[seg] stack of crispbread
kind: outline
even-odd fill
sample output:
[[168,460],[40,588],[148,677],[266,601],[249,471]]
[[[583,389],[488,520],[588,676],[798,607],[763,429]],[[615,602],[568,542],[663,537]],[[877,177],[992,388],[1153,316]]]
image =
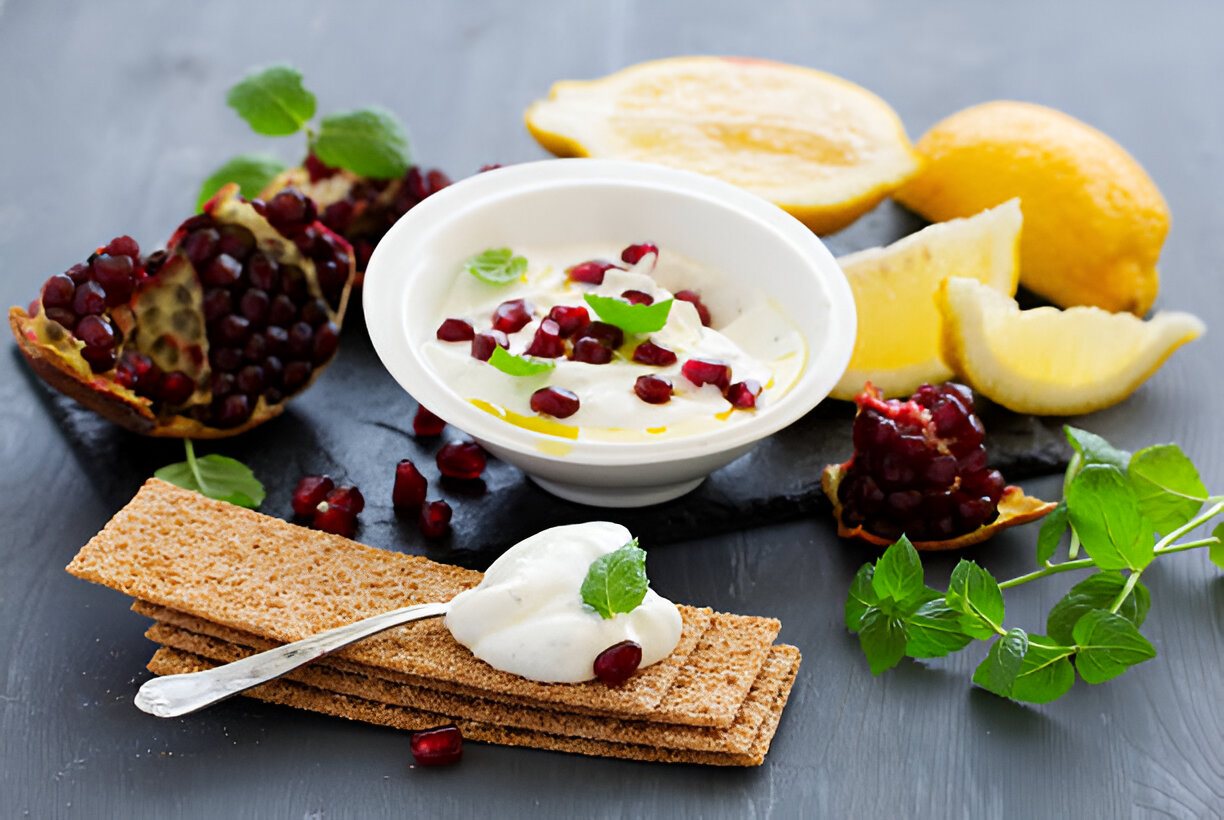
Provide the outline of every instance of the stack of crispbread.
[[[268,701],[409,730],[456,722],[467,739],[623,758],[730,765],[760,765],[769,747],[800,662],[796,648],[774,644],[778,621],[680,606],[685,629],[672,656],[637,673],[625,685],[539,683],[493,669],[454,641],[441,619],[416,622],[374,636],[245,694]],[[481,573],[377,549],[217,501],[153,479],[76,555],[67,571],[137,598],[132,608],[157,622],[145,634],[161,646],[148,665],[157,674],[188,672],[226,662],[356,620],[410,604],[447,600],[479,582]]]

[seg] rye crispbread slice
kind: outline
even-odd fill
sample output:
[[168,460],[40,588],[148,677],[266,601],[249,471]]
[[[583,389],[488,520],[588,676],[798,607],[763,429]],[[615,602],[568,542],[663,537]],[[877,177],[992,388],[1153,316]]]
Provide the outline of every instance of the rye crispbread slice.
[[[769,705],[767,715],[749,749],[741,753],[678,750],[664,746],[567,737],[526,729],[517,729],[474,720],[455,720],[466,739],[515,746],[522,746],[590,755],[652,761],[737,766],[757,766],[764,760],[792,686],[799,661],[798,652],[791,647],[777,647],[792,657],[793,663],[783,675],[780,688]],[[446,716],[327,691],[282,678],[247,691],[245,695],[262,700],[317,712],[411,731],[438,725],[440,720],[447,722]],[[202,657],[164,647],[157,650],[147,667],[156,674],[175,674],[209,668],[215,664]]]
[[[151,479],[78,553],[66,569],[72,574],[150,602],[280,642],[291,642],[336,626],[413,603],[445,601],[479,581],[481,574],[418,557],[371,548],[338,536],[306,528]],[[550,703],[622,715],[647,715],[666,693],[709,622],[710,610],[679,606],[685,624],[678,647],[670,657],[641,671],[619,688],[598,683],[544,684],[496,670],[472,656],[437,619],[412,623],[362,641],[337,653],[349,660],[423,678]],[[710,705],[703,718],[710,725],[729,725],[740,705],[727,701]]]
[[[708,628],[695,648],[684,661],[671,686],[658,705],[640,719],[670,723],[707,726],[716,725],[710,717],[734,712],[743,701],[760,671],[778,631],[778,622],[771,619],[715,613]],[[158,621],[192,632],[260,651],[274,648],[277,643],[237,630],[229,629],[206,620],[137,600],[132,605],[132,610]],[[548,705],[539,701],[444,683],[357,663],[332,655],[319,661],[341,670],[374,675],[394,682],[500,702],[542,707]],[[610,714],[577,706],[567,711],[591,714]]]
[[[586,715],[528,706],[503,703],[393,682],[377,676],[374,670],[344,670],[316,662],[285,675],[291,680],[327,691],[396,706],[402,706],[457,720],[464,719],[563,736],[667,747],[682,750],[746,753],[751,747],[789,670],[797,663],[797,651],[791,646],[774,646],[732,725],[724,728],[690,726]],[[254,654],[256,650],[158,622],[146,631],[145,637],[158,644],[220,663],[229,663]],[[665,696],[661,709],[669,701]]]

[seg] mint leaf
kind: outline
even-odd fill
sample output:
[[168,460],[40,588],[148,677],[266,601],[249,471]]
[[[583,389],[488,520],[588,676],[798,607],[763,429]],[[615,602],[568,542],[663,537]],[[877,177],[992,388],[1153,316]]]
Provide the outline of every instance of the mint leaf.
[[503,285],[519,279],[527,269],[527,261],[524,257],[516,256],[510,248],[497,248],[486,250],[467,259],[464,263],[464,268],[468,273],[489,284]]
[[1088,554],[1101,569],[1112,570],[1125,569],[1140,570],[1147,566],[1154,557],[1153,527],[1140,515],[1138,498],[1129,480],[1114,466],[1090,465],[1079,472],[1067,488],[1065,497],[1072,526]]
[[908,637],[905,654],[915,658],[929,658],[942,657],[965,647],[973,638],[965,634],[960,625],[961,613],[948,607],[944,598],[939,597],[921,605],[904,623]]
[[1028,647],[1028,636],[1021,628],[1014,628],[993,643],[987,656],[978,667],[973,676],[973,682],[994,693],[1009,698],[1021,670]]
[[246,154],[233,157],[205,180],[201,187],[196,206],[197,211],[202,210],[205,203],[210,199],[227,183],[238,183],[242,196],[248,199],[256,198],[263,189],[279,174],[285,170],[285,165],[277,158],[263,154]]
[[1093,610],[1082,617],[1074,627],[1073,636],[1078,648],[1075,665],[1081,677],[1090,684],[1100,683],[1118,676],[1130,667],[1156,656],[1156,650],[1128,619],[1105,610]]
[[315,114],[316,102],[314,95],[302,87],[302,73],[288,66],[278,65],[253,72],[229,89],[226,101],[257,133],[269,136],[282,136],[294,134]]
[[536,375],[552,371],[556,366],[555,361],[540,359],[531,359],[511,354],[499,345],[495,345],[488,361],[489,364],[509,375],[517,377]]
[[1220,523],[1213,531],[1212,534],[1218,541],[1209,546],[1209,558],[1217,567],[1224,568],[1224,523]]
[[[1092,575],[1073,586],[1066,596],[1056,603],[1047,617],[1047,630],[1051,638],[1061,644],[1075,644],[1073,632],[1076,625],[1087,612],[1098,609],[1109,610],[1124,588],[1127,580],[1115,572],[1100,572]],[[1119,608],[1118,614],[1138,627],[1142,625],[1150,608],[1150,594],[1146,586],[1138,582]]]
[[989,573],[974,562],[963,559],[954,568],[946,595],[947,606],[962,614],[960,621],[963,632],[976,638],[987,639],[993,635],[1004,619],[1005,609],[1002,593],[996,581]]
[[897,665],[904,656],[907,644],[907,638],[904,624],[901,619],[887,614],[875,607],[869,607],[863,616],[858,634],[861,648],[868,660],[872,674],[877,675]]
[[1114,448],[1110,443],[1100,436],[1088,431],[1064,425],[1064,434],[1079,457],[1078,464],[1080,469],[1095,464],[1111,466],[1124,472],[1130,459],[1129,452]]
[[1036,557],[1038,565],[1043,565],[1052,558],[1061,542],[1062,537],[1069,527],[1069,521],[1065,498],[1042,520],[1037,540]]
[[183,439],[188,460],[163,467],[154,472],[155,477],[185,489],[195,491],[209,497],[252,509],[257,508],[265,498],[265,488],[248,467],[234,459],[215,454],[196,459],[191,439]]
[[379,179],[389,179],[402,176],[410,167],[411,161],[408,136],[394,115],[379,106],[331,115],[322,119],[318,135],[315,139],[312,148],[317,157],[327,165],[346,169],[358,175]]
[[613,618],[616,613],[628,613],[642,603],[648,589],[648,582],[645,570],[646,552],[638,547],[638,540],[634,539],[613,552],[601,556],[591,563],[580,590],[583,601],[605,619]]
[[851,633],[859,630],[862,619],[868,608],[879,602],[879,596],[875,593],[872,583],[874,568],[873,564],[867,563],[862,566],[856,574],[852,582],[845,605],[844,613],[846,627]]
[[1176,445],[1166,444],[1149,447],[1136,452],[1125,469],[1138,498],[1140,514],[1146,517],[1159,533],[1168,533],[1187,523],[1197,514],[1208,497],[1208,493],[1191,461]]
[[1013,700],[1040,704],[1055,700],[1068,692],[1074,683],[1075,673],[1070,658],[1075,652],[1075,647],[1050,644],[1045,636],[1029,635],[1028,646],[1023,658],[1020,669],[1012,685],[1009,695]]
[[882,599],[889,598],[899,603],[923,591],[923,568],[917,552],[907,537],[902,535],[900,539],[887,548],[876,564],[872,582],[875,593]]
[[617,326],[627,334],[643,334],[658,331],[665,326],[674,299],[669,299],[649,305],[643,304],[632,304],[620,299],[588,293],[583,297],[601,321]]

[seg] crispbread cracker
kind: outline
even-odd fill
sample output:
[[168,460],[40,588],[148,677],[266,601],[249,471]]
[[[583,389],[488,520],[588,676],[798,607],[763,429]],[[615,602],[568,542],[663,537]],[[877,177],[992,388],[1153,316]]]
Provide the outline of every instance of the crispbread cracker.
[[[789,670],[795,665],[797,652],[791,647],[773,647],[760,675],[743,702],[735,721],[727,728],[696,727],[645,721],[628,721],[497,702],[392,682],[378,677],[375,669],[343,670],[317,662],[289,673],[286,677],[315,688],[397,706],[403,706],[454,719],[465,719],[563,736],[648,745],[665,745],[672,749],[745,753],[750,749]],[[254,654],[255,650],[158,622],[144,634],[156,643],[221,663],[229,663]]]
[[[590,755],[653,761],[738,766],[761,765],[768,750],[793,683],[799,660],[797,651],[790,647],[778,647],[791,656],[794,662],[782,678],[781,687],[770,705],[767,716],[748,751],[737,753],[678,750],[664,746],[564,737],[526,729],[515,729],[472,720],[455,721],[467,739],[516,746],[523,746]],[[267,701],[351,719],[408,730],[417,730],[437,725],[442,716],[402,706],[396,706],[323,690],[283,679],[279,679],[247,691],[246,695]],[[209,668],[215,664],[198,656],[163,647],[155,653],[147,667],[156,674],[173,674]]]
[[[779,628],[777,620],[715,613],[697,646],[686,658],[671,687],[655,708],[641,719],[670,723],[704,726],[731,725],[723,716],[730,713],[732,720],[759,673]],[[135,601],[131,609],[152,619],[230,643],[263,651],[277,646],[275,642],[142,601]],[[538,701],[443,683],[356,663],[333,655],[321,661],[342,670],[375,675],[395,682],[507,703],[517,703],[537,707],[545,705]],[[602,714],[582,707],[571,707],[568,711]]]
[[[151,479],[76,556],[67,568],[72,574],[150,602],[281,642],[293,642],[317,632],[414,603],[445,601],[478,582],[482,574],[408,555],[371,548],[338,536],[306,528]],[[336,653],[352,661],[443,682],[550,703],[622,715],[646,715],[659,704],[710,621],[710,610],[679,606],[685,624],[679,644],[671,656],[640,671],[620,688],[597,683],[543,684],[491,668],[454,641],[444,624],[435,619],[408,624],[362,641]],[[738,704],[719,703],[704,717],[710,725],[729,725],[738,710]]]

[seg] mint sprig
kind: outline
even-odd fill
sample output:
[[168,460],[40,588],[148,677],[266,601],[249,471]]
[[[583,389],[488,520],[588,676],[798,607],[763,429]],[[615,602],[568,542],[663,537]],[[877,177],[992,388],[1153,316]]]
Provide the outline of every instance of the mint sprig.
[[[846,627],[857,634],[873,674],[879,674],[905,658],[939,657],[964,648],[975,640],[992,641],[985,658],[974,671],[973,682],[1000,696],[1031,703],[1047,703],[1069,692],[1077,675],[1091,685],[1106,681],[1155,656],[1156,650],[1140,631],[1151,605],[1150,594],[1139,578],[1156,558],[1176,552],[1209,546],[1211,561],[1224,569],[1224,522],[1207,537],[1178,540],[1224,511],[1224,495],[1209,496],[1190,460],[1174,445],[1158,445],[1131,454],[1115,448],[1099,436],[1069,427],[1064,429],[1077,454],[1066,471],[1064,501],[1043,524],[1037,542],[1038,570],[1001,582],[973,561],[959,561],[944,594],[924,585],[921,558],[904,536],[856,573],[845,604]],[[1092,568],[1099,571],[1076,584],[1049,612],[1044,635],[1005,625],[1004,590],[1063,572]],[[1072,535],[1067,560],[1052,561],[1068,529]],[[1082,545],[1088,557],[1077,560],[1072,550]]]
[[532,359],[512,354],[496,344],[487,363],[510,376],[521,377],[543,374],[552,371],[556,366],[554,361],[543,359]]
[[648,581],[645,570],[646,552],[639,547],[636,538],[615,551],[601,556],[591,563],[580,590],[582,600],[604,619],[611,619],[618,613],[630,612],[642,603],[648,589]]
[[511,248],[491,248],[470,257],[463,264],[464,270],[481,281],[494,285],[503,285],[518,280],[527,270],[527,261],[524,257],[515,255]]
[[627,334],[643,334],[658,331],[664,327],[674,300],[670,299],[648,305],[644,304],[634,304],[620,299],[588,293],[583,298],[602,321],[618,327]]
[[209,497],[252,509],[258,508],[266,496],[264,487],[249,468],[237,460],[216,454],[210,454],[199,458],[195,456],[192,440],[183,439],[187,460],[165,466],[155,471],[154,476],[182,488],[195,491]]
[[[227,102],[259,135],[286,136],[305,131],[308,150],[329,166],[345,169],[360,176],[381,179],[391,179],[403,176],[412,165],[408,133],[394,115],[383,107],[373,106],[325,116],[316,126],[310,124],[316,113],[316,97],[303,86],[301,73],[290,66],[278,65],[251,72],[227,91]],[[203,205],[223,184],[237,182],[245,198],[255,197],[284,167],[270,171],[280,161],[259,155],[242,155],[231,160],[210,175],[198,195],[198,205]]]

